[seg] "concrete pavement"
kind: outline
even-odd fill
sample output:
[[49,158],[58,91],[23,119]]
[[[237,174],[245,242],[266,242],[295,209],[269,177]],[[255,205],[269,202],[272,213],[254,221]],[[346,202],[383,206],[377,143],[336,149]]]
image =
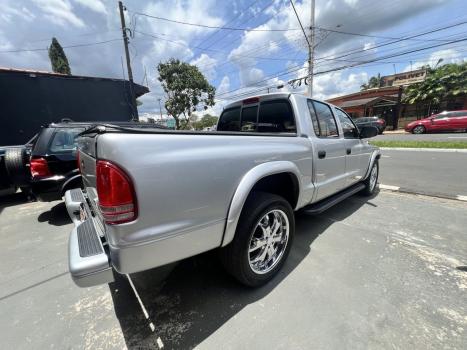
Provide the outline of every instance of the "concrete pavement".
[[76,287],[67,274],[66,257],[67,239],[71,226],[61,203],[11,203],[0,206],[0,243],[3,249],[0,259],[0,348],[11,349],[52,348],[99,349],[186,349],[196,347],[202,349],[339,349],[343,348],[358,349],[437,349],[441,348],[462,349],[467,342],[467,279],[466,264],[467,238],[465,234],[467,203],[420,196],[383,192],[371,199],[355,196],[318,216],[297,215],[297,228],[295,241],[286,265],[277,278],[260,290],[241,287],[222,271],[214,253],[186,260],[176,265],[132,275],[132,284],[122,275],[113,284],[83,289]]
[[434,150],[430,151],[418,151],[409,149],[399,150],[392,150],[384,149],[382,152],[382,157],[380,161],[380,177],[379,182],[386,185],[395,186],[399,187],[405,191],[438,196],[454,198],[467,195],[467,153],[443,152]]
[[402,134],[389,133],[376,136],[373,140],[382,141],[425,141],[448,142],[467,142],[467,133],[462,133],[458,132],[456,133],[442,133],[426,134],[416,135],[408,133]]

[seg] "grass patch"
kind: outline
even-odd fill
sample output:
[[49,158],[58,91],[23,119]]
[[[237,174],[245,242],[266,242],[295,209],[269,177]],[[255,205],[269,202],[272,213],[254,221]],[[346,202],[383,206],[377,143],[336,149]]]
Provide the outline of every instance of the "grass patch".
[[467,142],[462,142],[456,141],[452,142],[434,141],[379,141],[373,140],[368,143],[379,147],[400,148],[425,148],[458,149],[467,149]]

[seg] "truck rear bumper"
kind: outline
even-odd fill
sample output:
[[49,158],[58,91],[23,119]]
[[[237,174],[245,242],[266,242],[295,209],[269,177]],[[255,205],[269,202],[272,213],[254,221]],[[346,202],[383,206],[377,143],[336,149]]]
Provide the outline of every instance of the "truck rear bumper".
[[114,280],[112,267],[110,263],[109,254],[103,237],[100,233],[91,214],[84,218],[82,216],[83,211],[88,213],[90,212],[83,194],[80,189],[69,190],[65,194],[65,201],[68,212],[75,226],[70,234],[69,243],[69,271],[74,282],[81,287],[87,287],[111,282]]

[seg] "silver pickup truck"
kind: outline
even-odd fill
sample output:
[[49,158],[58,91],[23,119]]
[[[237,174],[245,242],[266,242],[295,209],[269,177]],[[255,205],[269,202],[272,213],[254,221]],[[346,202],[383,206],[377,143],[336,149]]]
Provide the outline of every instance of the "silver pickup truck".
[[85,287],[113,281],[114,272],[128,274],[157,267],[217,248],[226,270],[242,283],[251,286],[258,286],[270,280],[284,264],[290,250],[294,235],[294,211],[317,213],[358,192],[372,195],[377,187],[379,150],[364,140],[379,133],[373,126],[358,129],[344,111],[334,106],[296,94],[280,93],[259,96],[230,104],[223,109],[215,132],[199,132],[124,128],[113,125],[99,125],[84,132],[79,139],[79,162],[85,188],[66,192],[65,199],[68,212],[75,225],[69,240],[69,271],[76,284]]

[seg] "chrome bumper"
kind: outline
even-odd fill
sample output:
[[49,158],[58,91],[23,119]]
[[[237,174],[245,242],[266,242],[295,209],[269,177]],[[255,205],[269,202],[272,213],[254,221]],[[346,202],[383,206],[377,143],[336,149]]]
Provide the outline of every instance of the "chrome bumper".
[[[90,210],[83,193],[80,189],[75,189],[65,192],[65,203],[69,214],[75,226],[72,231],[69,240],[69,271],[74,282],[81,287],[87,287],[111,282],[114,280],[112,267],[110,263],[109,255],[104,246],[103,241],[93,218],[90,214]],[[80,217],[80,210],[88,213],[87,218],[82,221]]]

